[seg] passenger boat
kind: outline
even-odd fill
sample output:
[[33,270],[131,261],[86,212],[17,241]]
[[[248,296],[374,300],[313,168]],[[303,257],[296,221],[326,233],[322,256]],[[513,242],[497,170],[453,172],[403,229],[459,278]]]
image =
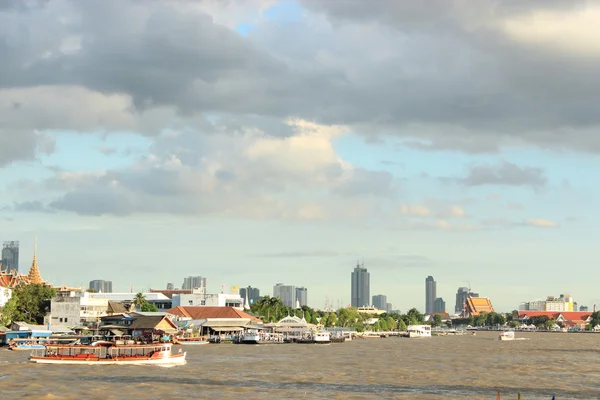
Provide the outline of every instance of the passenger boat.
[[429,338],[432,336],[431,333],[431,326],[427,325],[409,325],[407,328],[408,337],[411,338]]
[[180,350],[178,354],[172,354],[171,350],[172,344],[168,343],[160,343],[144,345],[118,345],[114,342],[106,341],[101,341],[86,345],[48,345],[43,349],[34,349],[29,359],[31,362],[49,364],[107,365],[119,364],[124,365],[180,365],[185,364],[186,353]]
[[501,340],[515,340],[515,332],[513,331],[502,331],[499,335],[498,339]]
[[331,336],[330,332],[326,331],[318,331],[313,334],[313,339],[314,343],[319,344],[327,344],[331,343]]

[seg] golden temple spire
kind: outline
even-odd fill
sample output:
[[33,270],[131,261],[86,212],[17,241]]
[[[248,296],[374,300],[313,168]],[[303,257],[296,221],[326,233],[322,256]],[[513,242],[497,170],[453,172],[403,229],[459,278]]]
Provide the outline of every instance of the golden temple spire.
[[30,283],[35,284],[42,284],[43,282],[39,270],[37,263],[37,236],[34,241],[34,248],[33,259],[31,267],[29,271],[28,278]]

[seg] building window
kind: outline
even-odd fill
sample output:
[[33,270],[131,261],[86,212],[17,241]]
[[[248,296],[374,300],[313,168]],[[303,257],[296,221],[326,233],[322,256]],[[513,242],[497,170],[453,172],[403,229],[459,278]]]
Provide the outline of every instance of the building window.
[[63,318],[60,318],[59,321],[61,324],[63,322]]
[[66,318],[64,318],[64,322],[67,323],[68,321],[68,319]]
[[189,300],[188,303],[189,305],[193,305],[193,300]]

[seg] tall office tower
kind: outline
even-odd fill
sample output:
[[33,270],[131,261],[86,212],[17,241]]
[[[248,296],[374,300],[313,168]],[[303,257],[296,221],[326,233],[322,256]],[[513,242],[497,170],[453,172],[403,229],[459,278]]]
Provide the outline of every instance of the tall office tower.
[[167,283],[166,288],[168,290],[174,290],[174,284],[172,283]]
[[1,256],[1,264],[2,270],[5,270],[10,273],[14,272],[17,273],[19,269],[19,241],[4,241]]
[[100,280],[92,280],[89,284],[89,289],[97,293],[112,293],[112,281]]
[[307,306],[307,288],[303,287],[297,287],[296,290],[296,307],[300,307]]
[[443,299],[441,298],[437,298],[434,300],[433,307],[433,312],[436,313],[445,313],[446,311],[446,305]]
[[239,289],[239,293],[241,298],[245,305],[246,299],[246,295],[247,297],[249,307],[250,306],[255,302],[259,300],[260,298],[260,291],[258,288],[254,288],[250,286],[246,287],[248,288],[241,288]]
[[386,307],[385,309],[387,313],[391,313],[393,309],[392,303],[386,303]]
[[386,310],[387,301],[387,297],[384,295],[376,295],[372,297],[372,305],[376,308],[380,310]]
[[465,287],[459,287],[456,294],[455,313],[457,315],[462,313],[463,311],[466,300],[469,296],[469,288]]
[[292,307],[296,307],[296,287],[292,285],[285,285],[282,283],[277,283],[273,288],[273,297],[279,297],[282,301],[285,306]]
[[205,292],[206,290],[206,278],[201,276],[189,276],[184,278],[184,283],[183,281],[182,289],[186,290],[201,289]]
[[428,276],[425,281],[426,291],[426,302],[425,313],[430,315],[433,311],[433,304],[436,298],[436,282],[432,276]]
[[357,264],[354,270],[351,274],[351,307],[360,307],[369,306],[370,299],[370,275],[367,270],[364,266],[364,264]]

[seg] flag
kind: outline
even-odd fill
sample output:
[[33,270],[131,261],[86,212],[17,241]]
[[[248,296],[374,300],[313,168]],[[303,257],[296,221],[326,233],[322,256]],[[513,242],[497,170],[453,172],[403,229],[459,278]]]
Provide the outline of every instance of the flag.
[[500,400],[500,393],[498,390],[496,400]]
[[553,394],[552,400],[555,400],[555,396]]

